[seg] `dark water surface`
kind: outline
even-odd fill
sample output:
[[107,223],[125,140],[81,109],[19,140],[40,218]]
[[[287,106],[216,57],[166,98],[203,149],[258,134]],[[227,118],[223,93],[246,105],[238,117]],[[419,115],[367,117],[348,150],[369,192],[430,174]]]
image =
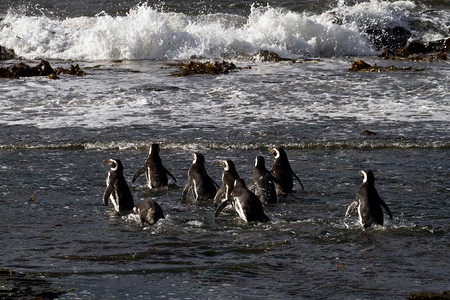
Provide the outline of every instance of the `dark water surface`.
[[[57,288],[71,290],[60,297],[71,299],[262,299],[326,299],[404,299],[410,292],[450,290],[449,256],[450,132],[449,120],[450,68],[448,61],[384,61],[367,36],[367,26],[387,28],[402,26],[410,30],[415,39],[434,40],[448,37],[449,1],[302,1],[272,1],[269,6],[247,2],[217,1],[149,3],[136,6],[137,1],[21,1],[11,2],[0,2],[0,44],[15,49],[19,58],[0,62],[1,67],[23,62],[33,65],[45,57],[55,66],[77,63],[88,74],[84,77],[61,76],[56,82],[43,78],[0,79],[0,267],[41,276]],[[244,224],[233,211],[226,210],[214,220],[215,207],[180,201],[193,151],[204,152],[208,173],[219,183],[222,171],[216,161],[232,158],[241,177],[250,182],[255,155],[263,155],[269,168],[274,160],[266,148],[277,145],[285,146],[293,168],[305,185],[305,192],[296,183],[294,193],[281,197],[278,204],[264,207],[271,222]],[[167,218],[147,227],[131,216],[122,217],[101,204],[108,167],[102,161],[111,158],[121,158],[135,202],[154,198],[163,208]],[[353,200],[361,182],[360,169],[373,169],[377,190],[395,216],[383,225],[363,230],[354,216],[344,220],[345,209]],[[162,162],[178,180],[166,190],[148,190],[142,177],[131,186],[131,178],[145,160],[150,143],[161,143]],[[243,69],[221,76],[172,77],[175,68],[167,62],[187,62],[194,55],[204,60],[230,60]],[[424,70],[379,73],[348,72],[351,61],[362,57],[372,65],[422,68]],[[262,62],[257,55],[260,49],[268,49],[287,57],[298,58],[298,62]],[[378,133],[373,136],[360,135],[367,128]]]

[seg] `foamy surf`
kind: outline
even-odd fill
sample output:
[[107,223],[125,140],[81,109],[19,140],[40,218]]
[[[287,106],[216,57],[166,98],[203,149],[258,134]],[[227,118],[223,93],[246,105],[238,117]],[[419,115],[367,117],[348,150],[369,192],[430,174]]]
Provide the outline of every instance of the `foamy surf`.
[[[251,56],[263,49],[276,52],[285,57],[318,56],[367,55],[377,53],[377,48],[386,38],[385,34],[394,28],[401,28],[410,33],[409,38],[439,39],[449,35],[445,20],[447,12],[420,14],[421,8],[410,1],[400,1],[390,2],[373,0],[369,2],[347,5],[341,0],[335,8],[317,14],[293,11],[277,7],[252,5],[247,17],[222,13],[193,16],[182,13],[167,12],[162,9],[143,4],[136,6],[123,16],[114,16],[99,12],[95,17],[76,17],[60,19],[44,12],[39,15],[28,15],[11,10],[2,16],[0,26],[0,40],[3,46],[14,49],[18,55],[27,59],[35,59],[40,58],[84,61],[125,59],[130,60],[155,59],[184,60],[193,56],[209,58],[220,58],[234,56]],[[422,24],[429,24],[425,29]]]

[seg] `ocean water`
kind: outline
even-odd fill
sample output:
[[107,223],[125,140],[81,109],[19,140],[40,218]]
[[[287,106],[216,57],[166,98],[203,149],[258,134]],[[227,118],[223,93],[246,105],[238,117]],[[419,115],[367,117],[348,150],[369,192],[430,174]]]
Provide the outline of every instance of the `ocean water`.
[[[433,41],[449,37],[450,1],[272,1],[261,3],[249,1],[79,1],[0,1],[0,45],[14,49],[19,57],[0,63],[3,68],[23,61],[31,65],[47,58],[53,67],[77,64],[87,73],[84,77],[61,75],[59,81],[42,78],[0,79],[0,268],[30,273],[48,280],[56,288],[71,290],[60,297],[70,299],[271,299],[404,299],[410,292],[450,290],[449,260],[450,130],[449,122],[450,68],[449,61],[387,61],[379,58],[381,44],[391,41],[389,31],[397,26],[409,31],[409,40]],[[208,172],[219,184],[222,171],[216,161],[232,158],[241,177],[250,182],[255,155],[263,155],[269,168],[274,160],[267,147],[284,146],[296,174],[303,180],[305,192],[296,184],[293,193],[279,199],[279,204],[264,207],[271,222],[246,224],[230,209],[214,219],[215,207],[180,201],[193,151],[204,152]],[[101,204],[108,168],[102,161],[109,158],[121,158],[135,202],[152,198],[162,206],[167,218],[147,227],[130,216],[122,217]],[[373,169],[378,191],[394,215],[392,221],[385,215],[385,225],[362,230],[355,215],[344,220],[346,208],[353,200],[361,182],[360,169]],[[163,163],[177,179],[167,190],[148,190],[142,177],[131,185],[131,178],[145,160],[150,143],[160,143]],[[204,61],[230,61],[241,68],[226,75],[179,77],[170,76],[179,69],[172,64],[195,58]],[[348,71],[352,60],[361,59],[380,66],[414,67],[424,70],[372,73]],[[260,48],[297,61],[265,62],[258,56]],[[375,131],[375,136],[360,135],[363,130]]]

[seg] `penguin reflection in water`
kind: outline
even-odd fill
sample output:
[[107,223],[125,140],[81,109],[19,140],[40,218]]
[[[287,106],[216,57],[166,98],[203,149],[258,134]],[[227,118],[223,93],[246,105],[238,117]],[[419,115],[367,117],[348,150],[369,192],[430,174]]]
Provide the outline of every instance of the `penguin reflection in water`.
[[145,173],[147,181],[147,184],[150,189],[156,188],[167,187],[168,185],[168,179],[167,175],[171,176],[176,183],[176,178],[163,166],[162,161],[160,157],[160,148],[159,144],[152,144],[150,148],[148,156],[143,166],[137,171],[132,179],[133,184],[141,174]]
[[375,188],[374,183],[375,179],[372,171],[366,171],[361,170],[360,174],[363,178],[363,182],[358,191],[355,200],[349,205],[345,215],[346,219],[356,208],[359,216],[359,221],[361,225],[365,228],[369,228],[373,224],[383,225],[384,219],[383,212],[381,206],[385,209],[391,219],[392,219],[392,215],[390,210],[386,204],[381,198]]
[[193,160],[189,169],[188,174],[188,180],[183,189],[182,194],[182,199],[185,200],[190,192],[191,192],[195,201],[206,202],[204,201],[213,200],[219,187],[215,181],[208,175],[205,166],[205,158],[203,154],[199,152],[192,153]]
[[103,195],[103,205],[108,206],[109,199],[112,202],[115,210],[122,215],[130,214],[133,211],[138,214],[142,222],[146,222],[150,224],[156,223],[160,219],[165,217],[160,206],[154,200],[144,200],[134,207],[133,197],[123,174],[123,165],[120,159],[110,159],[104,161],[110,168],[106,181],[106,188]]
[[271,174],[279,181],[275,183],[276,190],[278,194],[284,194],[292,192],[293,186],[293,176],[297,179],[301,186],[304,191],[304,187],[300,179],[293,171],[290,164],[286,153],[284,149],[280,147],[268,148],[268,151],[274,155],[275,159],[274,163],[271,170]]
[[216,219],[221,212],[227,205],[232,205],[238,214],[240,218],[247,222],[266,222],[270,220],[264,212],[262,204],[257,196],[247,188],[243,179],[239,178],[235,180],[233,190],[231,193],[231,198],[226,200],[220,204],[215,214]]

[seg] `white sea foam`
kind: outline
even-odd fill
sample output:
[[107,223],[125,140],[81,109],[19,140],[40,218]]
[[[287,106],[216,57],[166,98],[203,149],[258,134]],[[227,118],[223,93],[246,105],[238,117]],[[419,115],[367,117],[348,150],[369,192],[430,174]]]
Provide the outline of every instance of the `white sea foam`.
[[[374,0],[347,7],[342,0],[335,9],[318,14],[306,14],[268,6],[252,6],[247,18],[235,15],[219,14],[191,16],[180,13],[164,12],[144,4],[131,9],[125,16],[111,16],[101,12],[96,17],[81,17],[61,19],[44,15],[31,16],[10,11],[0,21],[0,41],[4,46],[14,49],[18,55],[30,59],[40,58],[55,59],[81,60],[148,59],[187,59],[193,55],[213,58],[241,54],[252,55],[263,49],[274,51],[283,56],[292,57],[305,55],[320,56],[353,55],[364,55],[374,53],[366,32],[367,26],[399,26],[412,31],[409,25],[416,5],[410,1],[400,1],[390,2]],[[442,20],[435,18],[434,23],[437,27],[446,28]],[[431,37],[443,36],[435,32],[422,33]]]

